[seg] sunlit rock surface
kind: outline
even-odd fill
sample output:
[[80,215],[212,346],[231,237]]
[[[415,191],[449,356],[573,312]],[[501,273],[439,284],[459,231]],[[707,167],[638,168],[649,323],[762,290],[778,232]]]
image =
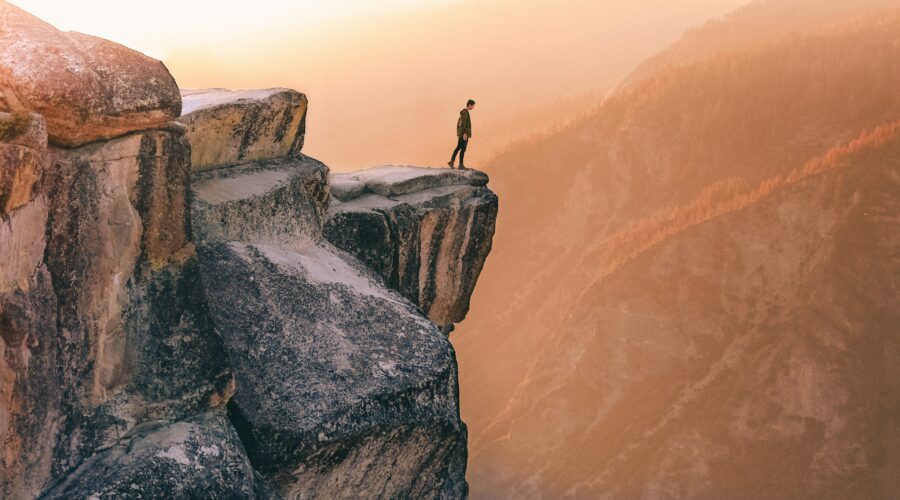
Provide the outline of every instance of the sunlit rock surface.
[[200,242],[223,241],[249,241],[273,244],[288,243],[302,238],[321,239],[321,223],[328,205],[329,195],[327,182],[328,170],[324,164],[307,156],[252,163],[233,168],[213,170],[195,174],[192,183],[193,197],[192,214],[195,239]]
[[8,424],[3,429],[6,465],[0,486],[7,497],[29,497],[68,472],[97,448],[110,443],[143,421],[183,418],[206,409],[223,406],[234,386],[218,337],[213,332],[199,288],[196,259],[190,238],[187,203],[190,148],[178,129],[145,131],[75,149],[51,149],[52,162],[38,198],[10,213],[9,221],[0,225],[0,253],[10,256],[0,268],[0,321],[4,352],[0,371],[5,382],[1,409]]
[[473,170],[458,170],[392,166],[332,175],[330,181],[335,198],[328,212],[325,227],[325,237],[336,246],[354,255],[380,274],[387,285],[397,290],[419,306],[431,320],[446,330],[465,318],[473,290],[491,247],[498,207],[498,198],[486,186],[488,179],[486,174]]
[[290,89],[277,88],[253,90],[199,89],[183,90],[183,113],[179,120],[187,126],[187,135],[192,147],[192,168],[196,171],[235,165],[248,162],[294,156],[300,152],[304,142],[307,99],[305,95]]
[[[71,32],[62,32],[5,1],[0,1],[0,85],[14,92],[25,108],[44,117],[51,142],[59,145],[78,146],[93,141],[112,138],[131,131],[157,127],[177,117],[181,110],[181,97],[175,81],[162,63],[118,44],[92,36]],[[10,111],[9,101],[0,100],[0,111]]]

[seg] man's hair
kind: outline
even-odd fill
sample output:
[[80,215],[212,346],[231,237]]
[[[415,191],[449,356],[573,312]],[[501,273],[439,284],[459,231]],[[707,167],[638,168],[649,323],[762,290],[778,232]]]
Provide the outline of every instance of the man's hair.
[[471,106],[476,104],[474,100],[470,99],[469,99],[467,103],[467,106]]

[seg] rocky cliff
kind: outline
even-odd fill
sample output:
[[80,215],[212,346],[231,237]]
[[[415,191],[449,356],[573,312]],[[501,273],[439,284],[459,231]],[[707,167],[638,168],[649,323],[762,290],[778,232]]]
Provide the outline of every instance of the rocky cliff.
[[423,497],[458,498],[466,496],[466,427],[460,419],[455,353],[445,334],[467,313],[469,298],[491,246],[498,203],[483,174],[395,166],[330,177],[326,165],[302,154],[307,98],[288,88],[233,92],[220,89],[180,91],[162,64],[119,45],[78,34],[61,32],[5,2],[0,2],[0,301],[0,498],[135,498]]

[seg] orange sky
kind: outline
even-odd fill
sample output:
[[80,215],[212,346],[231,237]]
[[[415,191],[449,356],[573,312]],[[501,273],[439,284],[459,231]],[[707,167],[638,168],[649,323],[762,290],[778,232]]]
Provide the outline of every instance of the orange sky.
[[297,0],[289,2],[281,0],[155,0],[151,3],[140,3],[117,0],[87,0],[71,1],[49,0],[11,0],[14,4],[61,29],[77,31],[103,37],[142,51],[160,59],[165,59],[172,49],[185,46],[214,45],[238,38],[253,36],[270,29],[306,27],[320,22],[344,16],[373,14],[377,12],[395,14],[437,6],[459,0],[339,0]]
[[468,160],[483,169],[497,151],[514,139],[542,130],[594,108],[612,86],[634,66],[703,20],[723,14],[748,0],[310,0],[290,2],[275,0],[157,0],[137,10],[132,3],[113,0],[62,2],[55,0],[12,0],[16,4],[60,28],[84,32],[114,40],[163,60],[183,88],[214,87],[239,88],[291,87],[306,93],[311,101],[305,151],[339,171],[384,164],[444,165],[454,145],[457,113],[469,97],[478,100]]

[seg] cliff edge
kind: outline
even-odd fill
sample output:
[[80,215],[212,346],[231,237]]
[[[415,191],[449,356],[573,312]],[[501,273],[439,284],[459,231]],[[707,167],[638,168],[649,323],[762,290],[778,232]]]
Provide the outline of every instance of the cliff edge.
[[[330,175],[326,165],[301,153],[306,124],[307,97],[288,88],[234,92],[222,89],[180,91],[162,64],[124,47],[84,35],[61,32],[5,2],[0,2],[0,271],[0,441],[3,447],[0,494],[4,498],[133,498],[466,497],[466,426],[460,421],[456,357],[446,334],[466,315],[470,295],[491,247],[498,204],[484,174],[409,167],[381,167],[350,174]],[[58,68],[62,59],[77,61],[82,71],[69,74]],[[57,87],[66,89],[74,98],[55,101]],[[25,49],[40,57],[15,57]],[[32,52],[35,44],[54,49]]]

